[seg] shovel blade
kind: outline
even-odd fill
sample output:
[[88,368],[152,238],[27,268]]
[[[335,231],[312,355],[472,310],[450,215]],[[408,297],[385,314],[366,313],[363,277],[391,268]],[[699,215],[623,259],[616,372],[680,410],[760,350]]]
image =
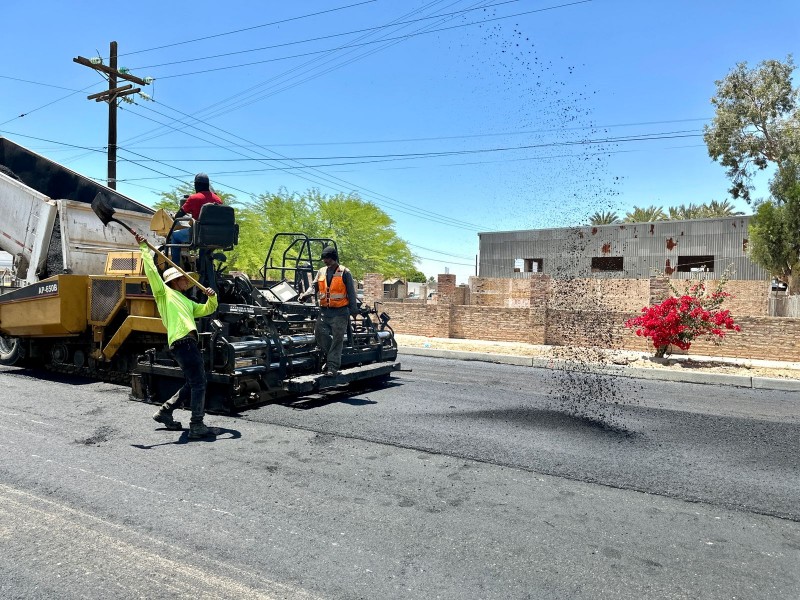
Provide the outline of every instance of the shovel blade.
[[91,206],[93,211],[98,217],[104,225],[108,225],[114,218],[114,209],[110,202],[109,198],[102,192],[99,192],[92,201]]

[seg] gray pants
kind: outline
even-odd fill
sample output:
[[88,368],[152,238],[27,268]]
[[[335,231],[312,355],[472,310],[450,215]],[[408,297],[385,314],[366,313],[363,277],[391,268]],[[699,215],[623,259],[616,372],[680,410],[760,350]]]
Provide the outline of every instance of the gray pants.
[[349,312],[347,308],[339,309],[329,309],[321,308],[315,327],[315,336],[317,344],[326,356],[327,369],[339,370],[341,366],[341,358],[343,343],[349,320]]

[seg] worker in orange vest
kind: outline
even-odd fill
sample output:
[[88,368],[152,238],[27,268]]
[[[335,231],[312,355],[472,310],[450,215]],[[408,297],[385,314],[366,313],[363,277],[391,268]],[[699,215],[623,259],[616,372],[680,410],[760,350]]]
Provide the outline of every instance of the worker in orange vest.
[[349,317],[358,313],[358,304],[354,281],[349,269],[339,264],[338,252],[334,247],[328,246],[321,252],[321,260],[327,265],[319,269],[315,280],[311,286],[297,298],[302,303],[316,291],[318,295],[320,310],[315,327],[315,336],[317,344],[326,355],[325,374],[329,376],[337,376],[341,366],[341,359],[344,337],[346,333]]

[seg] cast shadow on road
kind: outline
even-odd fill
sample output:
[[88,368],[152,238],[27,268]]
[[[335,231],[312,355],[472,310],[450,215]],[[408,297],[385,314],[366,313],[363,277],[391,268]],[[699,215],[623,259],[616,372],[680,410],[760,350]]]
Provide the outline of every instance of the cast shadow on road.
[[[218,427],[208,427],[215,435],[200,439],[191,439],[188,437],[189,431],[186,429],[182,430],[178,439],[161,443],[149,445],[139,444],[131,444],[131,446],[138,449],[147,450],[153,449],[161,446],[176,445],[181,445],[193,443],[209,443],[232,440],[236,440],[242,437],[241,432],[233,429]],[[156,431],[171,432],[165,428],[161,428]]]
[[337,403],[346,404],[357,407],[377,404],[377,401],[369,399],[365,394],[378,390],[389,389],[403,384],[399,381],[391,380],[380,383],[357,382],[330,389],[317,393],[288,398],[270,403],[261,406],[275,405],[282,406],[296,410],[311,410]]
[[32,378],[37,380],[74,385],[87,385],[91,384],[102,383],[102,381],[96,378],[89,378],[76,374],[64,373],[60,373],[38,368],[11,368],[13,369],[3,370],[3,374],[18,377]]
[[448,417],[453,417],[480,421],[508,423],[518,427],[522,426],[534,429],[544,429],[552,431],[575,432],[587,432],[613,438],[624,438],[629,439],[637,437],[641,434],[624,426],[624,415],[599,410],[590,414],[575,413],[550,409],[543,409],[528,407],[517,407],[508,409],[469,411],[464,411],[453,413],[446,413]]

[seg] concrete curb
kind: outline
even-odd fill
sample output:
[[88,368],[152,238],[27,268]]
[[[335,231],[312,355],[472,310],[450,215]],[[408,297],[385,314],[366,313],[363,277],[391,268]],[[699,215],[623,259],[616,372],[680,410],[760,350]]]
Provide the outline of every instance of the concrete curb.
[[[651,380],[657,380],[714,385],[720,385],[769,390],[800,391],[800,380],[796,380],[714,373],[685,372],[654,368],[630,367],[610,364],[606,365],[597,364],[589,366],[581,364],[580,369],[601,374]],[[476,361],[536,368],[577,370],[575,361],[476,352],[400,346],[400,354],[468,361]]]

